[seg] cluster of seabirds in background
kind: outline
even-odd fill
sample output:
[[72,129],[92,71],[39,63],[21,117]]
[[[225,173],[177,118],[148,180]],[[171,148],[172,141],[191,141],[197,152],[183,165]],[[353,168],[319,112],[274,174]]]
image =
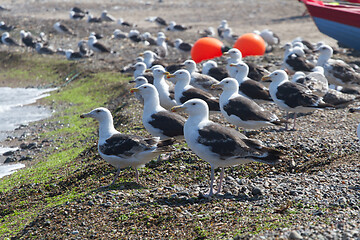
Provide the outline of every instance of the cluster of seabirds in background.
[[[358,67],[332,58],[334,49],[322,42],[313,44],[298,38],[282,46],[284,50],[283,61],[280,69],[270,72],[266,68],[246,61],[239,50],[235,48],[226,48],[223,54],[226,59],[226,66],[220,66],[213,60],[204,62],[200,73],[196,63],[190,59],[192,44],[179,39],[172,41],[162,32],[158,32],[155,39],[148,31],[142,34],[135,29],[136,25],[113,17],[104,10],[100,17],[94,17],[87,11],[75,7],[70,10],[70,18],[76,20],[86,19],[87,23],[113,22],[131,29],[128,33],[116,28],[111,39],[126,39],[149,46],[156,46],[151,50],[147,50],[141,53],[131,66],[135,87],[130,90],[143,105],[142,122],[145,128],[153,137],[149,138],[135,135],[120,134],[114,127],[111,112],[103,107],[97,108],[88,113],[81,114],[81,118],[93,118],[99,121],[99,134],[98,149],[101,157],[117,169],[112,185],[118,177],[121,169],[132,166],[136,172],[136,180],[139,184],[139,174],[137,169],[164,152],[171,152],[174,141],[184,139],[192,151],[211,165],[211,178],[208,196],[214,195],[214,176],[216,168],[221,168],[220,178],[216,194],[221,192],[224,175],[224,167],[247,163],[253,161],[270,164],[279,163],[283,154],[279,150],[265,146],[260,140],[246,137],[246,131],[267,127],[284,126],[289,129],[289,113],[293,113],[293,129],[295,129],[297,114],[313,112],[318,109],[334,109],[347,106],[360,98],[360,92],[357,87],[360,83],[360,75],[357,71]],[[79,60],[100,53],[111,54],[115,52],[100,42],[103,36],[94,32],[90,33],[88,37],[78,43],[78,50],[54,50],[49,46],[46,34],[41,33],[37,39],[29,32],[21,29],[20,33],[22,45],[35,49],[38,54],[63,54],[70,60]],[[218,37],[231,47],[239,37],[233,33],[226,20],[222,20],[215,33],[213,26],[196,33],[201,37]],[[187,31],[192,28],[177,24],[173,21],[168,23],[160,17],[150,17],[145,20],[155,23],[168,31]],[[4,32],[1,38],[1,43],[10,47],[20,47],[19,43],[8,34],[16,28],[0,21],[0,30]],[[262,31],[253,31],[262,37],[268,45],[267,50],[271,52],[274,47],[280,45],[280,38],[270,30],[266,29]],[[169,47],[174,47],[178,52],[181,62],[170,64],[165,62]],[[235,125],[236,129],[231,128],[209,120],[210,114],[220,114],[231,124]],[[280,118],[270,111],[264,108],[263,104],[274,104],[286,112],[286,119]],[[75,31],[60,22],[56,22],[53,27],[60,34],[75,35]],[[188,115],[187,119],[177,112],[183,111]],[[352,112],[360,110],[353,107]],[[244,129],[242,134],[238,128]]]

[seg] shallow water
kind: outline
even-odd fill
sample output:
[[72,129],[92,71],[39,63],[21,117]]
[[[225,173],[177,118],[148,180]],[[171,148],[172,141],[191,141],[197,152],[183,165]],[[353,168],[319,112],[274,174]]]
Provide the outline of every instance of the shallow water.
[[[56,89],[48,89],[24,88],[14,88],[2,87],[0,90],[0,141],[3,141],[7,136],[11,136],[13,131],[22,124],[27,124],[31,122],[40,120],[51,116],[51,110],[42,106],[30,105],[36,102],[37,100],[50,95],[48,93]],[[10,174],[16,170],[25,166],[24,164],[0,164],[0,178]],[[0,155],[10,150],[17,150],[3,147],[0,144]]]

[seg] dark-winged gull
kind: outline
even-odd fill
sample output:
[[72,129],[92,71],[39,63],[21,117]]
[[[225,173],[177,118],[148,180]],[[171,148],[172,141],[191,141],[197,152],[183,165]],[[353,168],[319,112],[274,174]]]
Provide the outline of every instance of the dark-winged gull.
[[112,115],[108,109],[104,108],[96,108],[90,112],[81,115],[80,118],[93,118],[99,121],[99,133],[98,150],[101,157],[107,162],[116,168],[117,171],[114,179],[110,185],[114,184],[120,173],[120,170],[127,167],[131,167],[135,169],[136,173],[136,180],[139,184],[139,174],[137,168],[141,167],[163,152],[172,151],[169,147],[173,142],[173,139],[161,140],[157,137],[149,138],[145,138],[141,136],[121,134],[114,128]]
[[216,194],[221,192],[224,173],[224,167],[239,165],[255,161],[270,164],[275,164],[280,161],[281,152],[264,146],[261,141],[254,139],[250,139],[236,130],[222,126],[209,120],[209,110],[206,102],[199,99],[192,99],[179,106],[172,107],[172,111],[184,111],[189,114],[189,117],[185,123],[184,128],[184,137],[190,149],[202,159],[210,163],[211,167],[211,172],[210,189],[208,195],[209,196],[213,195],[214,177],[215,169],[220,167],[221,171],[218,189]]
[[182,116],[173,113],[167,110],[161,106],[158,93],[154,85],[148,84],[144,84],[136,88],[132,88],[130,92],[136,92],[140,93],[144,100],[144,105],[142,119],[143,124],[146,130],[153,136],[158,137],[162,140],[171,138],[178,139],[183,139],[183,128],[185,120]]
[[312,93],[311,90],[300,84],[297,84],[289,81],[286,72],[282,70],[276,70],[268,76],[263,77],[263,81],[269,80],[271,81],[269,89],[270,94],[275,104],[286,111],[288,116],[288,112],[294,112],[294,122],[293,129],[295,129],[296,119],[296,113],[306,113],[311,112],[317,109],[322,109],[330,107],[334,107],[333,106],[324,102],[322,98]]
[[215,97],[209,93],[201,89],[197,88],[196,88],[190,85],[190,77],[191,79],[190,73],[186,70],[184,70],[180,69],[182,70],[178,70],[173,74],[171,74],[165,73],[167,79],[175,83],[175,99],[178,104],[181,104],[185,102],[190,99],[197,98],[201,99],[207,102],[208,106],[209,104],[210,111],[215,112],[221,111],[220,110],[219,103],[219,99]]
[[226,119],[228,121],[238,127],[241,127],[245,129],[258,129],[264,127],[279,125],[284,121],[280,120],[276,115],[266,110],[261,107],[254,101],[243,96],[239,94],[237,90],[239,86],[237,80],[233,78],[225,78],[220,83],[212,85],[214,87],[218,87],[224,90],[223,91],[220,96],[220,106],[221,112]]

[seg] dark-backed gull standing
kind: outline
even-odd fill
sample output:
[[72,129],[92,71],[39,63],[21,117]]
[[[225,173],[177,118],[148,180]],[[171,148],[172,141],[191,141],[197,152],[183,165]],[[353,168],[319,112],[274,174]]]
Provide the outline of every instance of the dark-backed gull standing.
[[154,85],[148,84],[144,84],[136,88],[133,88],[129,91],[140,93],[144,100],[144,104],[142,120],[144,126],[147,131],[153,136],[158,137],[162,140],[171,138],[178,139],[183,139],[183,127],[185,122],[185,118],[177,114],[171,112],[162,107],[160,104],[159,95]]
[[58,33],[65,34],[74,35],[74,34],[73,30],[64,24],[60,22],[56,22],[53,26],[53,27]]
[[249,68],[247,64],[243,62],[240,62],[236,64],[230,64],[230,67],[234,67],[237,69],[237,73],[235,77],[235,78],[238,82],[239,86],[239,93],[248,98],[258,103],[267,103],[272,102],[272,99],[270,95],[269,91],[265,86],[258,82],[254,80],[247,77],[249,70]]
[[343,61],[339,60],[331,59],[333,53],[333,49],[327,45],[323,45],[316,50],[320,52],[320,54],[317,62],[317,66],[322,66],[324,69],[324,73],[330,84],[341,85],[360,84],[360,74],[353,69],[353,68]]
[[259,106],[256,102],[243,96],[239,94],[237,90],[239,86],[237,80],[233,78],[225,78],[219,83],[212,86],[215,87],[219,87],[224,90],[220,96],[220,106],[221,112],[227,121],[239,127],[246,129],[257,129],[270,126],[281,125],[283,121],[282,121],[274,114],[269,111],[265,110]]
[[[295,129],[296,119],[296,113],[306,113],[311,112],[317,109],[325,109],[323,108],[333,107],[333,106],[324,102],[322,98],[312,93],[311,90],[300,84],[297,84],[289,81],[286,72],[282,70],[277,70],[273,72],[268,76],[262,78],[264,81],[269,80],[271,81],[269,89],[271,97],[276,104],[287,112],[287,117],[289,112],[294,112],[294,122],[293,129]],[[287,130],[287,124],[286,127]]]
[[102,44],[103,43],[98,42],[95,36],[89,36],[87,43],[89,48],[95,52],[100,53],[111,53],[111,50],[107,47]]
[[175,99],[178,104],[181,104],[185,102],[190,99],[197,98],[204,100],[209,105],[210,111],[215,112],[221,111],[220,110],[219,103],[219,99],[215,97],[209,93],[201,89],[197,88],[194,87],[190,85],[190,73],[186,70],[184,70],[180,69],[182,70],[178,70],[173,74],[165,73],[167,79],[171,81],[175,84]]
[[281,153],[275,149],[271,149],[263,145],[261,141],[254,139],[249,139],[244,135],[233,129],[222,126],[209,120],[209,110],[207,104],[203,100],[197,99],[192,99],[179,106],[172,107],[172,111],[184,111],[189,114],[189,117],[185,123],[184,128],[184,136],[187,143],[194,153],[198,155],[202,159],[210,163],[211,167],[211,173],[210,188],[208,196],[212,196],[213,194],[215,169],[221,168],[220,178],[216,194],[221,192],[224,175],[224,167],[233,166],[248,163],[253,161],[271,164],[276,164],[280,159]]
[[101,157],[106,161],[117,169],[117,171],[114,179],[110,185],[114,184],[120,173],[120,170],[127,167],[131,167],[135,169],[136,173],[136,180],[139,184],[139,174],[137,168],[141,167],[163,152],[172,151],[169,147],[173,142],[173,139],[161,140],[157,137],[150,138],[146,138],[139,136],[122,134],[114,128],[112,115],[108,109],[104,108],[96,108],[90,112],[81,115],[80,118],[93,118],[99,121],[99,133],[98,150]]

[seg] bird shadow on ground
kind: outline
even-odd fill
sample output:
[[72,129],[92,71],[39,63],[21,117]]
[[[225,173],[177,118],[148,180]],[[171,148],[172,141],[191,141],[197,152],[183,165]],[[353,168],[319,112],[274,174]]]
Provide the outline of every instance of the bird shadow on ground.
[[197,204],[202,203],[208,203],[212,202],[226,200],[224,199],[231,200],[241,202],[253,202],[257,201],[263,197],[261,196],[254,196],[252,197],[245,194],[237,194],[237,195],[225,193],[226,194],[216,194],[210,197],[204,196],[201,192],[197,197],[193,197],[187,198],[182,196],[178,197],[168,196],[170,197],[161,197],[154,199],[154,202],[147,204],[155,204],[171,206],[171,207],[182,206]]
[[275,19],[274,19],[271,21],[275,23],[288,21],[290,20],[294,20],[305,19],[310,18],[310,15],[303,16],[301,15],[299,16],[294,16],[281,18]]
[[140,189],[144,189],[146,188],[142,185],[135,182],[122,182],[120,183],[116,183],[112,185],[108,186],[103,186],[96,188],[98,189],[93,190],[93,192],[105,192],[111,190],[127,190]]

